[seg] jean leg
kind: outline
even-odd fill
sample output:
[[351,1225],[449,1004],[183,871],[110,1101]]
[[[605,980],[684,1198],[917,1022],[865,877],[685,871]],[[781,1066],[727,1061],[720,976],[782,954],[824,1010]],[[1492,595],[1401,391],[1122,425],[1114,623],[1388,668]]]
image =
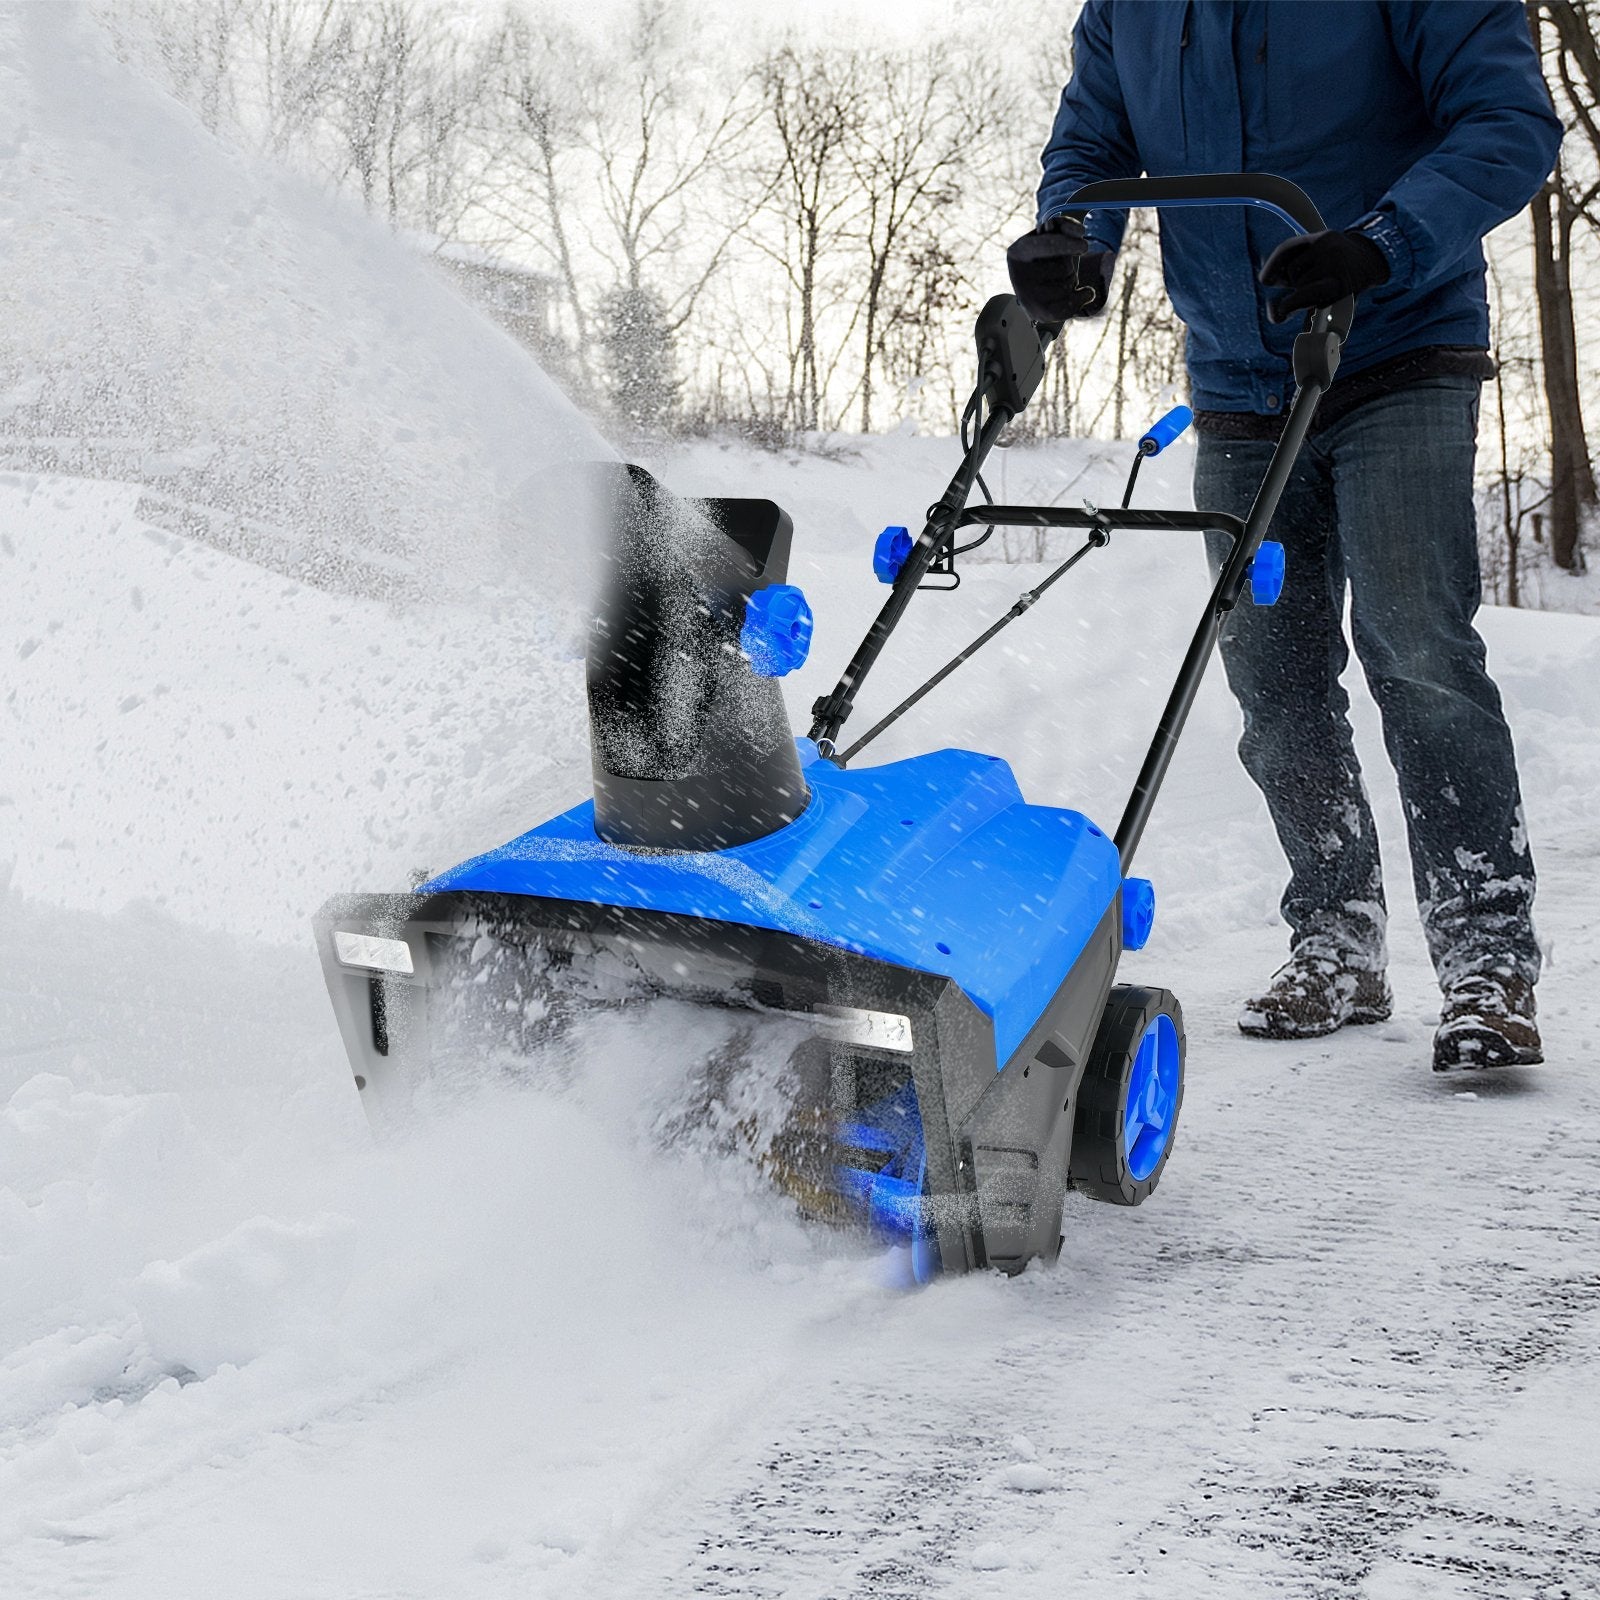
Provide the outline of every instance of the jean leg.
[[[1386,963],[1386,915],[1376,834],[1356,755],[1341,676],[1349,658],[1343,631],[1344,582],[1329,463],[1314,447],[1304,449],[1281,498],[1270,533],[1286,546],[1287,580],[1275,607],[1255,607],[1246,597],[1223,624],[1221,651],[1227,679],[1245,717],[1239,756],[1264,797],[1292,873],[1281,904],[1294,949],[1313,939],[1354,966],[1381,971]],[[1254,499],[1274,447],[1265,441],[1227,441],[1201,436],[1197,452],[1194,486],[1196,505],[1245,517]],[[1214,573],[1227,553],[1226,537],[1213,535],[1207,540]]]
[[1511,737],[1473,620],[1481,598],[1473,483],[1479,385],[1472,379],[1437,377],[1368,403],[1329,429],[1325,442],[1333,461],[1340,535],[1351,583],[1354,645],[1382,715],[1386,747],[1396,771],[1407,825],[1421,919],[1436,969],[1445,986],[1464,973],[1491,970],[1536,982],[1540,959],[1531,921],[1534,876]]

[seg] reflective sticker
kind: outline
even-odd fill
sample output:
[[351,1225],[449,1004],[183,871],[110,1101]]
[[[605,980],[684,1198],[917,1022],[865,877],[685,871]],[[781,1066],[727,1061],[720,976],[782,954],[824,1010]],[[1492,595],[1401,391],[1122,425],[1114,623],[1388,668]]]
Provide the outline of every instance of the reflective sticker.
[[411,975],[415,972],[410,948],[405,941],[340,931],[336,931],[333,936],[336,954],[341,964],[359,968]]
[[815,1018],[823,1023],[825,1032],[848,1043],[909,1054],[914,1049],[910,1019],[905,1015],[858,1008],[818,1004],[814,1011]]

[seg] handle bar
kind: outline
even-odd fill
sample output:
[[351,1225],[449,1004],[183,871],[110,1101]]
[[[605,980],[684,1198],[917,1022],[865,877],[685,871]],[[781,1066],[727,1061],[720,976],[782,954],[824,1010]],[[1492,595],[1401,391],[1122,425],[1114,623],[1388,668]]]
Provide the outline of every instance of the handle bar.
[[[1227,528],[1234,542],[1188,650],[1116,835],[1124,873],[1132,860],[1225,616],[1237,602],[1320,399],[1337,369],[1340,347],[1353,322],[1354,300],[1348,297],[1312,312],[1295,342],[1293,365],[1297,390],[1250,514],[1242,523],[1212,515],[1199,517],[1200,525]],[[928,516],[924,531],[895,580],[893,590],[833,692],[814,703],[811,736],[831,756],[837,734],[853,708],[856,693],[929,566],[941,538],[953,536],[955,527],[985,520],[1026,521],[1026,525],[1079,525],[1078,513],[1060,515],[1045,508],[987,508],[967,513],[966,502],[980,467],[1005,425],[1026,403],[1042,373],[1042,351],[1032,352],[1030,339],[999,344],[998,378],[986,371],[979,385],[999,381],[1003,387],[954,479]],[[1061,210],[1072,214],[1098,209],[1227,204],[1257,205],[1270,210],[1298,232],[1322,232],[1325,223],[1307,195],[1289,180],[1267,174],[1224,174],[1106,181],[1082,187]],[[987,326],[1012,332],[1009,316],[1018,303],[1007,295],[990,302],[978,324],[981,350]],[[1134,526],[1136,520],[1170,513],[1095,513],[1104,525]]]
[[[1239,173],[1163,178],[1117,179],[1093,183],[1078,189],[1060,212],[1076,214],[1098,209],[1115,210],[1240,204],[1262,207],[1280,218],[1298,233],[1324,232],[1326,225],[1315,205],[1297,184],[1276,175]],[[1342,340],[1349,335],[1354,313],[1354,298],[1348,295],[1326,309],[1330,327]]]

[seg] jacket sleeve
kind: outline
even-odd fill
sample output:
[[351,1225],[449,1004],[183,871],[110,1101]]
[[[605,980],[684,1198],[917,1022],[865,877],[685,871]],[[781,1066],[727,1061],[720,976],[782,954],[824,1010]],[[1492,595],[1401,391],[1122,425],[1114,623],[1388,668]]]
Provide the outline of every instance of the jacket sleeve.
[[1416,80],[1430,118],[1443,136],[1433,151],[1408,169],[1357,227],[1374,240],[1390,262],[1391,279],[1376,295],[1386,298],[1418,290],[1456,273],[1483,237],[1526,205],[1552,169],[1564,131],[1546,89],[1522,5],[1516,0],[1390,0],[1386,7],[1394,50]]
[[[1113,0],[1088,0],[1073,31],[1073,74],[1063,93],[1051,133],[1042,157],[1043,177],[1038,193],[1038,219],[1042,221],[1059,210],[1081,186],[1098,180],[1138,177],[1142,170],[1114,62],[1112,48]],[[1097,247],[1114,252],[1119,248],[1126,223],[1125,211],[1091,213],[1085,218],[1086,233]]]

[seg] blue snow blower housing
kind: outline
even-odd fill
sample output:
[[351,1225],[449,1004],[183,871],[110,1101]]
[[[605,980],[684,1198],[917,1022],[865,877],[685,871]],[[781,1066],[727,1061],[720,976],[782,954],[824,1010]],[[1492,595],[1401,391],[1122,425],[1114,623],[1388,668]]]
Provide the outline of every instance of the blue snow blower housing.
[[[326,978],[358,1087],[377,1122],[401,1109],[446,1059],[529,1059],[584,1011],[662,995],[772,1018],[785,1027],[794,1111],[759,1160],[809,1214],[854,1219],[908,1246],[916,1277],[991,1266],[1010,1272],[1057,1252],[1066,1190],[1137,1205],[1155,1188],[1169,1155],[1183,1091],[1182,1010],[1166,990],[1114,984],[1121,953],[1144,945],[1157,912],[1153,887],[1128,870],[1224,618],[1246,591],[1270,604],[1283,582],[1282,553],[1262,540],[1352,319],[1349,301],[1313,313],[1295,346],[1296,397],[1250,516],[1129,508],[1140,459],[1172,443],[1190,419],[1180,406],[1144,436],[1120,509],[967,505],[989,450],[1038,387],[1052,330],[1036,328],[1012,296],[998,296],[978,318],[979,381],[963,421],[964,460],[916,540],[898,527],[880,537],[871,566],[891,592],[836,687],[816,702],[808,737],[793,738],[776,679],[804,664],[813,632],[810,606],[786,577],[793,524],[768,500],[678,500],[639,467],[606,469],[614,538],[587,651],[594,798],[402,895],[338,896],[316,919]],[[1114,838],[1077,811],[1027,803],[1004,760],[949,748],[873,767],[850,767],[858,752],[1114,534],[1205,530],[1231,542]],[[837,742],[858,691],[916,591],[958,585],[957,559],[999,525],[1077,530],[1083,543],[976,640],[844,751]],[[1239,175],[1090,185],[1072,209],[1211,203],[1264,204],[1305,232],[1323,225],[1304,194],[1282,179]]]

